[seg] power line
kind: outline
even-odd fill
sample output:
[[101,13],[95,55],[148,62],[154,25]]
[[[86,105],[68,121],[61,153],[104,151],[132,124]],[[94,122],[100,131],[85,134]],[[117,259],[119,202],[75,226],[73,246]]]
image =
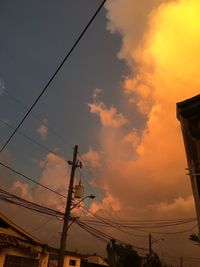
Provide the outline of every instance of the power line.
[[36,203],[26,200],[8,192],[8,191],[1,189],[0,190],[0,199],[9,203],[13,204],[29,209],[43,214],[50,215],[55,217],[59,217],[63,218],[64,217],[64,213],[57,210],[55,210],[51,208],[45,207]]
[[97,10],[92,17],[84,29],[78,37],[76,41],[72,47],[66,55],[61,63],[56,70],[39,95],[29,109],[18,125],[15,129],[11,135],[6,141],[0,150],[0,153],[4,150],[14,136],[18,130],[30,113],[39,100],[45,92],[53,80],[56,76],[59,71],[70,56],[73,51],[78,44],[89,27],[94,20],[97,15],[104,5],[107,0],[103,0],[103,1],[100,5]]
[[[114,224],[113,223],[118,226],[121,227],[132,229],[142,229],[146,228],[148,229],[155,228],[172,227],[185,224],[191,223],[197,220],[196,219],[196,218],[177,219],[171,220],[167,219],[169,220],[123,220],[116,222],[112,220],[105,218],[102,217],[95,214],[89,210],[83,207],[85,209],[94,216],[98,219],[100,219],[102,223],[109,222],[110,224]],[[98,221],[91,219],[85,219],[88,221],[95,223],[99,222]],[[152,224],[153,222],[153,226]]]
[[[149,229],[151,229],[151,225],[149,226],[144,227],[150,230],[145,230],[144,231],[142,224],[143,223],[141,220],[140,225],[140,227],[133,227],[135,226],[128,227],[124,224],[122,223],[118,223],[112,222],[101,217],[88,210],[87,211],[99,220],[101,221],[93,221],[95,226],[96,225],[105,226],[109,226],[114,228],[118,230],[127,234],[139,237],[145,237],[147,236],[138,235],[134,233],[131,232],[131,233],[124,230],[122,229],[125,228],[129,228],[133,230],[147,233],[151,232],[152,233],[169,235],[180,234],[188,232],[193,230],[197,225],[195,224],[192,228],[186,229],[182,231],[168,232],[156,232]],[[190,223],[194,221],[194,219],[185,219],[185,221],[182,220],[182,222],[180,221],[176,224],[178,225],[182,225],[188,223]],[[168,227],[170,226],[168,225],[164,226],[163,224],[163,227]],[[172,227],[174,227],[174,224],[169,225]],[[160,228],[159,224],[156,228]],[[83,206],[81,207],[85,209],[87,209],[83,207]],[[92,223],[91,219],[90,222],[91,223]]]
[[[46,146],[43,145],[35,140],[31,137],[27,135],[21,131],[18,130],[17,133],[18,133],[25,138],[38,146],[47,151],[59,157],[59,158],[65,160],[63,161],[68,161],[65,159],[57,153],[51,149]],[[16,129],[14,127],[5,121],[1,119],[0,118],[0,122],[8,127],[12,129]]]
[[[80,153],[78,153],[79,157],[80,157],[81,161],[83,164],[83,169],[85,166],[85,169],[88,173],[90,178],[93,178],[94,180],[93,176],[95,175],[93,175],[91,170],[88,165],[87,162]],[[87,180],[86,178],[85,180],[86,182],[91,191],[92,191],[99,202],[101,202],[100,196],[99,198],[97,194],[97,190],[94,190],[94,188],[92,188],[90,184]],[[111,219],[119,220],[119,218],[116,218],[117,217],[115,213],[115,218],[112,217],[114,216],[111,216],[111,212],[110,214],[106,209],[105,211]]]
[[[33,211],[43,214],[52,216],[58,218],[62,218],[63,220],[64,214],[64,213],[54,209],[43,206],[19,197],[8,192],[6,190],[0,189],[0,199],[9,203],[20,206]],[[114,239],[122,244],[127,244],[127,243],[118,239],[95,228],[88,224],[87,224],[76,218],[71,216],[70,218],[78,225],[84,230],[104,242],[106,242],[112,239]],[[135,245],[132,245],[132,247],[139,250],[145,251],[149,250],[147,248],[139,247]],[[193,261],[199,261],[200,258],[190,257],[184,257],[187,259]],[[170,255],[168,257],[174,258],[176,257]],[[38,230],[41,226],[37,228],[34,230]],[[51,220],[48,220],[45,224],[49,222]]]
[[[129,221],[126,222],[124,221],[120,223],[119,221],[121,220],[117,219],[118,223],[113,223],[115,224],[115,228],[117,227],[128,228],[133,230],[147,233],[152,232],[150,233],[161,234],[170,234],[168,235],[180,234],[188,232],[192,230],[196,227],[196,224],[191,228],[181,231],[167,232],[158,232],[152,231],[152,229],[157,228],[157,229],[160,228],[172,227],[176,226],[190,223],[196,221],[196,218],[190,218],[186,219],[166,220],[160,219],[162,220],[136,220],[133,225],[133,223]],[[85,169],[87,169],[89,174],[90,176],[91,174],[91,172],[86,162],[85,163],[83,157],[79,154],[80,159],[84,162]],[[143,236],[131,233],[134,235],[140,237],[145,237]],[[100,218],[102,222],[102,219],[105,221],[106,220],[102,218]],[[150,229],[147,231],[145,231],[145,229]],[[130,234],[129,232],[123,231],[125,232]],[[102,226],[105,226],[105,224],[103,225],[102,223]],[[96,214],[94,215],[93,213],[94,217]],[[110,217],[110,212],[109,215]]]
[[[73,147],[71,143],[65,138],[56,132],[54,128],[53,130],[48,124],[48,131],[58,138],[59,139],[65,144],[68,143],[68,144],[71,148]],[[28,111],[28,107],[26,106],[19,100],[14,96],[6,89],[4,89],[4,92],[7,93],[8,96],[21,107],[26,111]],[[40,117],[35,114],[36,113],[31,112],[31,115],[40,122],[43,123],[43,121]]]
[[[113,227],[125,233],[130,233],[121,229],[121,227],[130,228],[137,231],[149,233],[149,231],[143,229],[146,228],[152,228],[147,225],[145,226],[147,227],[142,226],[142,221],[139,221],[139,227],[136,225],[127,226],[125,223],[116,223],[103,218],[90,211],[83,207],[86,210],[103,223],[106,225]],[[40,183],[35,181],[34,179],[27,176],[20,172],[5,164],[1,162],[0,161],[0,165],[19,175],[28,180],[40,186],[49,191],[66,199],[66,196],[65,196],[54,190]],[[185,230],[181,231],[169,232],[156,232],[151,230],[150,232],[152,233],[163,234],[179,234],[191,231],[192,230],[196,227],[196,223],[192,228]],[[178,220],[177,219],[176,224],[181,225],[186,223],[190,223],[197,219],[194,218],[189,218],[191,219],[184,219]],[[175,221],[170,225],[173,226],[174,226]],[[157,225],[157,228],[160,228],[160,225]],[[169,227],[168,223],[165,227]],[[146,223],[146,221],[143,221],[143,223]]]
[[170,235],[182,234],[185,233],[190,232],[195,228],[196,228],[198,224],[193,225],[191,228],[186,229],[182,231],[166,232],[149,231],[145,230],[140,228],[141,229],[135,228],[135,230],[142,232],[150,233],[148,232],[150,232],[154,234]]
[[[49,215],[55,217],[62,218],[64,217],[64,213],[57,210],[40,205],[30,201],[26,200],[8,192],[8,191],[1,189],[0,190],[0,199],[7,202],[15,205],[20,206],[33,211],[40,212],[38,213]],[[111,239],[115,239],[117,241],[121,243],[126,244],[125,242],[115,238],[89,225],[78,220],[72,216],[69,217],[82,228],[94,235],[102,240],[106,241]],[[147,249],[139,247],[133,245],[135,248],[143,250],[147,250]],[[44,223],[50,222],[48,221]],[[36,230],[38,230],[37,227]]]
[[47,220],[38,226],[29,231],[31,233],[36,232],[48,224],[52,219],[53,218],[48,218]]
[[[122,233],[129,234],[134,235],[134,234],[123,230],[116,224],[110,223],[107,219],[107,221],[101,217],[97,215],[91,211],[87,209],[83,206],[80,206],[84,209],[88,211],[87,212],[91,214],[105,224],[118,230],[119,231],[124,232]],[[134,236],[141,237],[145,237],[143,236],[136,235]]]
[[[92,227],[89,225],[80,221],[81,220],[75,220],[75,223],[79,225],[82,228],[86,230],[87,228],[88,232],[92,233],[96,235],[96,237],[100,236],[102,239],[102,237],[108,240],[114,239],[119,242],[123,244],[126,244],[127,246],[127,243],[107,234],[93,227]],[[132,246],[132,247],[142,250],[148,250],[148,249],[140,247],[133,245]]]
[[63,195],[53,189],[46,186],[36,181],[32,178],[31,178],[24,174],[18,171],[2,162],[0,162],[0,165],[11,171],[32,182],[33,183],[34,183],[53,193],[55,193],[55,194],[64,198],[65,198],[67,197]]

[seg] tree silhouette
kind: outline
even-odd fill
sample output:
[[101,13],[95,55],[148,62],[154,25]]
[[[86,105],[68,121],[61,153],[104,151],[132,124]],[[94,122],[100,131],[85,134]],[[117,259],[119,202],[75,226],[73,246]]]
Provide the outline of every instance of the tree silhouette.
[[200,239],[198,235],[196,234],[191,234],[189,238],[189,240],[193,241],[193,243],[194,241],[196,245],[200,245]]
[[110,243],[107,246],[108,260],[111,267],[140,267],[141,259],[142,258],[138,255],[137,251],[135,251],[131,245],[125,244],[127,245],[123,245],[120,243],[116,243],[116,242],[113,238]]

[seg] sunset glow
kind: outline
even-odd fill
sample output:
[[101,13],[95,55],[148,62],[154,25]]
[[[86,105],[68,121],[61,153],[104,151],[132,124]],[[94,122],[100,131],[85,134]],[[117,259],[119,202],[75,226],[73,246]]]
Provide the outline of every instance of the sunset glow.
[[[22,141],[22,136],[18,134],[6,151],[0,156],[7,162],[17,166],[34,177],[39,177],[37,181],[66,196],[70,175],[71,166],[67,164],[72,156],[72,147],[80,141],[78,159],[84,165],[76,171],[75,183],[82,181],[87,195],[96,194],[96,199],[85,201],[82,208],[78,206],[74,214],[86,220],[94,215],[116,221],[147,220],[162,220],[192,218],[196,216],[193,197],[189,178],[187,174],[187,164],[180,124],[176,117],[176,103],[182,101],[200,93],[200,0],[108,0],[102,15],[83,41],[78,52],[73,54],[69,65],[65,65],[63,71],[38,105],[32,112],[30,119],[21,131],[34,138],[45,147],[50,147],[49,151],[39,153]],[[20,92],[22,101],[24,96],[27,107],[38,94],[34,81],[40,81],[42,85],[48,79],[53,68],[50,61],[44,63],[60,44],[58,55],[53,59],[55,64],[59,62],[68,39],[63,37],[62,43],[56,39],[55,45],[52,38],[48,41],[52,46],[46,55],[45,44],[38,57],[35,51],[35,59],[23,57],[32,66],[23,77],[30,77],[24,83],[24,89]],[[12,175],[2,172],[2,180],[0,184],[11,192],[28,200],[62,211],[65,207],[65,200],[59,196],[53,196],[51,192],[23,180],[16,173]],[[188,233],[183,226],[179,229],[175,228],[174,232],[183,230],[183,235],[165,235],[166,229],[151,229],[155,239],[165,239],[165,245],[170,248],[178,259],[182,256],[186,258],[190,255],[197,257],[200,250],[188,240],[189,234],[197,230],[196,225],[190,224]],[[141,247],[147,247],[149,230],[142,230],[138,227],[131,236],[112,228],[106,229],[107,233],[111,234]],[[100,248],[104,252],[100,244],[94,245],[91,238],[87,240],[87,235],[73,225],[69,235],[72,241],[68,245],[70,249],[85,249],[85,239],[88,243],[88,249],[96,253],[95,248]],[[7,68],[2,68],[0,76],[0,98],[7,96],[5,90],[11,91],[16,83],[20,89],[22,76],[17,72],[20,78],[7,74]],[[18,121],[24,110],[16,112],[13,105],[6,102],[8,106],[2,106],[1,117],[13,125]],[[59,242],[60,220],[56,221],[39,233],[48,242],[48,232],[56,232],[56,237],[53,245]],[[22,221],[26,228],[35,226],[33,220],[27,216],[27,222]],[[8,134],[2,126],[2,143]],[[34,88],[28,92],[25,85],[30,82]],[[10,69],[14,60],[5,59]],[[161,247],[156,247],[159,253],[165,255]],[[56,33],[60,34],[57,27],[49,38]],[[2,209],[7,212],[7,206],[2,203]],[[43,40],[39,34],[35,40]],[[76,18],[73,27],[78,26]],[[87,19],[83,15],[83,25]],[[55,136],[51,135],[51,131],[56,132]],[[53,3],[49,13],[53,12]],[[64,138],[69,142],[62,143]],[[69,25],[67,19],[64,25]],[[46,73],[39,75],[45,69]],[[38,123],[36,117],[41,117]],[[15,214],[11,208],[10,214]],[[20,42],[17,47],[21,50]],[[16,92],[12,95],[18,95],[17,88]],[[63,21],[67,16],[63,14]],[[77,238],[77,234],[84,238]],[[26,43],[27,50],[30,44]],[[73,31],[69,27],[68,32]]]

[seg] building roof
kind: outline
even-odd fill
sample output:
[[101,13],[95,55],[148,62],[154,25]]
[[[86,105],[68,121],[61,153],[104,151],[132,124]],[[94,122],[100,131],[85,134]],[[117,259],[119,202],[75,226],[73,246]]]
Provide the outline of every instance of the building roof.
[[180,121],[180,117],[182,117],[186,118],[195,116],[196,114],[200,114],[200,94],[191,98],[178,103],[177,104],[177,117]]
[[[50,255],[50,259],[56,259],[54,260],[58,259],[59,253],[59,249],[57,248],[52,247],[48,246],[47,248],[47,252],[48,251]],[[82,259],[86,258],[88,255],[87,256],[83,254],[79,253],[76,251],[65,251],[65,256],[70,256]]]
[[6,234],[0,233],[0,245],[1,249],[3,247],[9,247],[11,246],[19,248],[28,248],[30,247],[30,243],[29,242],[24,240],[17,237]]
[[[45,245],[45,244],[35,237],[27,232],[23,229],[17,225],[3,214],[3,213],[0,212],[0,231],[2,242],[6,242],[4,241],[6,240],[4,235],[10,236],[6,239],[9,240],[13,240],[17,238],[20,240],[27,241],[34,244],[39,245]],[[13,231],[12,233],[8,231],[5,231],[5,229],[12,229]],[[16,236],[15,234],[16,231]]]

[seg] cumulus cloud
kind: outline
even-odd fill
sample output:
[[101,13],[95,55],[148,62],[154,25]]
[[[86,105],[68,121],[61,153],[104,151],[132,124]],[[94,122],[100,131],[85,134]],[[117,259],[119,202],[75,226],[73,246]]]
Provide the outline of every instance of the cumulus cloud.
[[124,135],[122,142],[126,144],[130,144],[133,148],[134,149],[136,149],[139,144],[140,144],[141,138],[137,130],[135,130],[137,129],[133,130]]
[[192,196],[189,196],[185,198],[179,197],[176,199],[174,199],[172,203],[166,203],[162,202],[157,205],[156,209],[157,215],[158,213],[160,217],[163,216],[164,213],[166,219],[167,218],[181,218],[184,214],[186,218],[187,218],[189,214],[195,213],[194,204],[194,200]]
[[[66,188],[68,188],[70,174],[68,165],[64,160],[57,156],[51,153],[48,153],[44,159],[44,165],[40,179],[40,182],[45,185],[49,187],[63,195],[67,195]],[[34,192],[35,196],[37,197],[37,201],[44,205],[48,205],[49,207],[53,207],[59,210],[64,210],[65,203],[66,201],[65,199],[50,192],[40,187],[37,187]],[[47,200],[48,198],[48,202],[47,204]]]
[[[200,63],[198,59],[200,48],[199,22],[198,15],[200,11],[200,4],[197,0],[189,1],[184,0],[176,1],[157,1],[142,1],[141,2],[116,0],[107,2],[108,27],[111,31],[120,33],[122,37],[122,45],[120,53],[120,58],[125,60],[130,68],[130,73],[124,80],[123,89],[128,101],[147,117],[145,128],[140,132],[126,132],[117,127],[110,129],[103,128],[101,139],[101,149],[104,153],[104,167],[98,175],[96,185],[104,189],[108,187],[106,198],[110,196],[119,200],[122,208],[128,210],[134,208],[134,211],[148,210],[151,217],[154,212],[164,216],[172,210],[171,215],[176,216],[176,211],[184,216],[187,208],[187,216],[194,216],[194,210],[189,180],[185,174],[186,160],[179,122],[176,118],[176,102],[189,98],[200,92]],[[145,23],[138,21],[141,28],[140,39],[135,38],[136,21],[132,12],[139,12],[140,8],[144,13]],[[100,114],[106,108],[101,104],[90,106],[91,112]],[[132,146],[132,150],[126,148],[128,144]],[[103,127],[107,123],[102,123]]]
[[37,132],[42,140],[45,140],[48,134],[48,125],[47,127],[48,122],[47,119],[43,119],[43,122],[37,130]]
[[95,213],[98,211],[102,211],[100,212],[106,214],[106,212],[115,212],[121,210],[121,208],[120,203],[118,199],[113,197],[109,194],[103,199],[102,203],[93,203],[90,208],[91,211]]
[[[58,245],[60,241],[60,234],[58,233],[62,231],[62,221],[58,220],[54,218],[35,213],[26,209],[20,208],[16,206],[9,205],[9,210],[6,202],[1,203],[1,210],[16,222],[31,233],[32,229],[39,229],[33,232],[34,235],[38,236],[41,240],[45,241],[54,246]],[[71,168],[64,160],[52,153],[49,153],[41,160],[42,164],[40,164],[41,174],[37,181],[47,187],[50,188],[66,197],[69,184],[70,174]],[[12,193],[29,201],[31,201],[50,208],[64,212],[66,202],[66,198],[64,198],[37,185],[33,185],[27,182],[23,182],[19,179],[17,181],[15,176],[11,185],[2,182],[4,188]],[[6,178],[10,181],[10,174],[6,173],[7,174]],[[77,209],[75,213],[80,215]],[[73,241],[71,246],[75,245]],[[44,224],[44,227],[39,227]],[[76,176],[75,178],[75,185],[76,183]],[[48,221],[48,223],[44,222]]]
[[169,0],[163,1],[165,0],[147,0],[149,1],[143,0],[139,1],[133,0],[134,1],[126,0],[111,0],[106,3],[107,11],[108,24],[107,25],[108,30],[112,33],[119,33],[122,37],[122,46],[120,51],[118,55],[120,59],[126,59],[127,63],[132,67],[134,67],[132,59],[132,55],[134,50],[139,44],[143,36],[146,31],[149,21],[148,19],[152,11],[156,8],[162,3],[169,2]]
[[23,198],[29,201],[33,201],[33,198],[30,192],[30,188],[29,184],[18,181],[15,181],[12,185],[10,189],[11,192],[13,192]]
[[82,156],[85,161],[90,165],[91,165],[92,168],[96,168],[101,166],[101,153],[98,152],[93,150],[94,149],[89,149],[89,151],[88,152],[83,154]]
[[[52,153],[48,153],[41,161],[42,163],[39,167],[43,170],[39,179],[39,183],[65,196],[67,195],[67,190],[69,182],[70,172],[68,164],[64,160]],[[34,202],[59,210],[63,211],[66,203],[66,199],[54,193],[49,191],[42,187],[38,185],[32,188],[29,183],[25,183],[18,180],[14,182],[10,188],[11,191],[21,197]]]
[[111,127],[117,128],[121,127],[127,123],[127,119],[122,115],[124,114],[119,113],[115,107],[111,106],[110,108],[106,108],[105,104],[102,102],[98,102],[100,103],[92,103],[87,105],[91,108],[90,109],[91,113],[97,114],[99,117],[102,125],[106,127],[110,126]]

